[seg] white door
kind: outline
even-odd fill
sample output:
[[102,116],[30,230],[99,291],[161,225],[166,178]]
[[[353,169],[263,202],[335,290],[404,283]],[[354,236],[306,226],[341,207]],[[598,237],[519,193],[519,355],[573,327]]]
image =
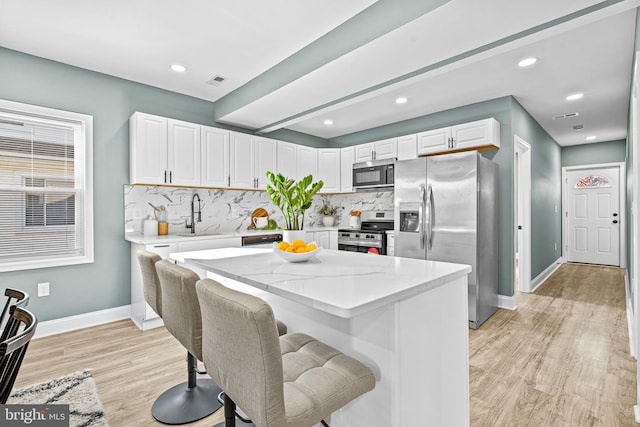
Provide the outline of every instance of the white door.
[[374,159],[377,160],[382,159],[397,158],[397,138],[391,138],[389,139],[374,142]]
[[254,151],[254,136],[236,132],[230,132],[230,185],[232,188],[249,189],[254,189],[256,185],[254,178],[254,162],[255,158]]
[[450,150],[451,128],[447,126],[447,128],[438,129],[422,132],[417,134],[417,151],[418,155],[430,154],[435,153],[444,152]]
[[328,149],[318,149],[317,153],[318,157],[318,180],[322,180],[325,184],[320,192],[327,193],[335,193],[340,192],[341,188],[340,171],[341,164],[340,161],[340,149],[326,148]]
[[202,126],[201,139],[201,165],[202,185],[212,187],[228,187],[230,184],[229,167],[229,132],[218,128]]
[[317,182],[318,180],[317,149],[305,146],[296,146],[297,181],[309,175],[312,175],[312,182]]
[[168,119],[168,154],[169,184],[188,186],[199,186],[201,182],[200,165],[201,161],[200,126],[191,123]]
[[621,217],[619,196],[620,192],[620,169],[614,166],[589,169],[573,170],[567,171],[567,191],[568,261],[620,266],[620,225]]
[[362,144],[355,146],[355,159],[354,163],[369,161],[374,159],[374,147],[373,143],[365,143],[367,144]]
[[296,145],[288,142],[278,141],[277,144],[277,172],[281,174],[286,178],[296,179],[297,175],[296,152]]
[[266,189],[266,186],[269,181],[266,176],[266,171],[276,172],[277,164],[277,141],[271,139],[260,137],[256,137],[254,150],[255,152],[255,172],[256,188],[261,189]]
[[352,177],[353,164],[355,161],[355,147],[346,147],[341,149],[340,157],[341,167],[340,175],[341,181],[341,192],[353,192]]

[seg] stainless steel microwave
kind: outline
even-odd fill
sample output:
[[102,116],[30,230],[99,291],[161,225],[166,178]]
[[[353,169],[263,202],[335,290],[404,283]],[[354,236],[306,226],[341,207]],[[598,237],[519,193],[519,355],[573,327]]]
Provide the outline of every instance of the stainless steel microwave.
[[394,183],[394,170],[395,158],[389,158],[391,159],[370,160],[372,161],[361,162],[353,164],[353,187],[359,189],[393,187]]

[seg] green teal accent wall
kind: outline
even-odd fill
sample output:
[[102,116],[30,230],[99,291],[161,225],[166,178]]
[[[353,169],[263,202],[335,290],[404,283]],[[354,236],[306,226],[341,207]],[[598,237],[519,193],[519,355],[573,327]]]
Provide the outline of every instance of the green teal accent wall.
[[303,133],[283,128],[278,130],[262,135],[263,136],[283,141],[294,142],[298,144],[304,145],[317,148],[326,148],[328,141],[326,139]]
[[607,163],[624,162],[626,157],[626,140],[614,141],[580,145],[561,147],[561,166],[564,167],[584,165]]
[[531,205],[531,275],[533,279],[561,257],[562,238],[561,167],[561,148],[549,135],[517,101],[513,98],[512,121],[513,132],[529,144],[532,150]]

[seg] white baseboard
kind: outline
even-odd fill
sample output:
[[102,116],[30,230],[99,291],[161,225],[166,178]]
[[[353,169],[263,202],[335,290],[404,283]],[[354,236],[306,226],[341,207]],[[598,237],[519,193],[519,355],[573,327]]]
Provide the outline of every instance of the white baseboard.
[[636,423],[640,423],[640,406],[638,405],[634,405],[634,411],[635,419]]
[[561,266],[563,262],[563,257],[559,257],[555,262],[550,265],[543,271],[538,275],[531,281],[531,292],[533,292],[546,281],[547,278]]
[[498,307],[501,308],[510,310],[514,310],[517,308],[516,301],[516,295],[510,296],[498,295]]
[[38,322],[34,339],[76,330],[111,322],[119,320],[127,319],[131,317],[131,305],[124,306],[76,315],[48,321]]

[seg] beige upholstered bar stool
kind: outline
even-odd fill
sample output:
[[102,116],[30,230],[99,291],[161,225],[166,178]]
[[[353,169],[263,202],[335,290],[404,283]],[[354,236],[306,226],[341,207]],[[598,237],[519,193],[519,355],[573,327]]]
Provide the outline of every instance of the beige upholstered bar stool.
[[137,258],[142,272],[143,292],[144,298],[147,304],[162,318],[162,295],[159,281],[156,270],[155,264],[162,259],[157,253],[144,250],[137,250]]
[[177,385],[166,391],[153,403],[152,414],[157,420],[166,424],[182,424],[198,420],[211,414],[220,407],[217,397],[221,390],[212,379],[197,379],[197,360],[202,360],[202,329],[200,308],[195,286],[200,277],[190,269],[179,266],[167,260],[160,260],[155,264],[162,295],[162,317],[166,328],[187,350],[187,365],[188,381]]
[[230,289],[210,279],[197,281],[197,289],[202,315],[204,363],[209,374],[224,389],[225,417],[225,427],[235,427],[235,407],[236,403],[257,427],[312,427],[328,416],[357,397],[374,388],[375,378],[371,370],[358,361],[307,335],[299,333],[287,334],[279,337],[270,305],[260,298]]

